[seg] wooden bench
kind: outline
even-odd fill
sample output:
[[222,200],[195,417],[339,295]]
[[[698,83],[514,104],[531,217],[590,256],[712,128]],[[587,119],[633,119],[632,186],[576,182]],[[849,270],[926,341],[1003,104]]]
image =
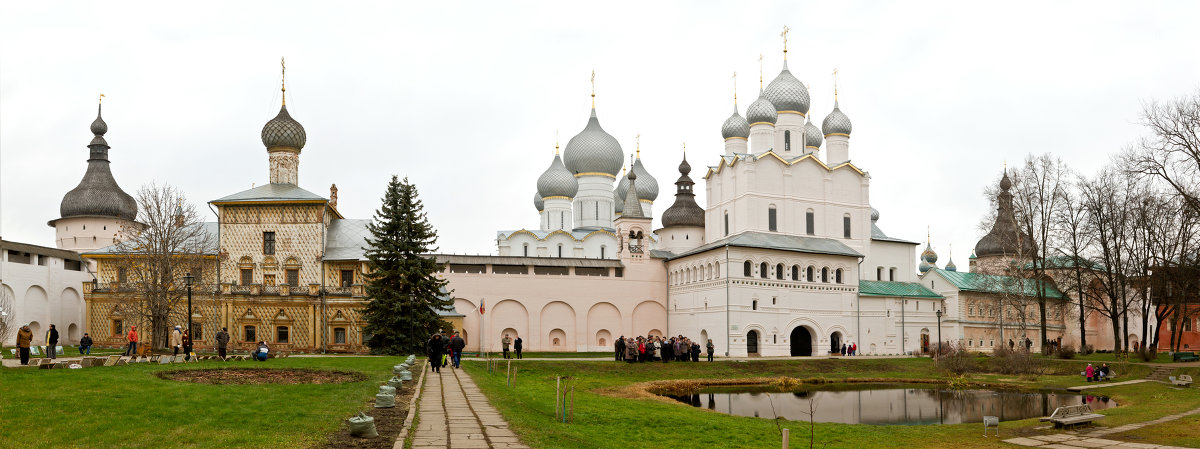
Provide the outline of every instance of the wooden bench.
[[1172,354],[1173,361],[1178,362],[1187,362],[1200,361],[1200,357],[1199,357],[1193,352],[1176,352]]
[[1041,418],[1040,421],[1047,421],[1051,422],[1058,428],[1080,424],[1086,424],[1104,417],[1104,415],[1093,413],[1089,405],[1079,405],[1059,407],[1048,417]]
[[1186,387],[1191,385],[1193,378],[1189,375],[1181,375],[1177,377],[1175,376],[1170,376],[1169,378],[1173,385],[1182,386]]

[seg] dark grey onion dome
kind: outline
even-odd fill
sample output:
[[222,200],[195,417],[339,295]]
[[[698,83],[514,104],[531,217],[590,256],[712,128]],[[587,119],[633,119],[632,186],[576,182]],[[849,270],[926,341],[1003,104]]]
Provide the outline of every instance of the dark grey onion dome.
[[832,135],[842,135],[849,136],[852,130],[852,125],[850,120],[840,109],[835,99],[835,105],[833,110],[823,121],[822,127],[825,137]]
[[569,141],[563,153],[563,159],[568,170],[575,175],[590,173],[604,173],[615,177],[621,168],[624,158],[622,148],[617,140],[602,129],[598,121],[596,110],[593,108],[588,122],[584,129]]
[[622,175],[614,192],[614,209],[616,213],[623,213],[624,199],[629,187],[629,181],[624,170],[622,170]]
[[767,85],[765,93],[767,98],[775,107],[777,112],[793,112],[807,115],[810,105],[810,96],[806,87],[789,72],[785,59],[781,73]]
[[537,185],[538,194],[544,199],[555,197],[573,198],[578,193],[578,182],[572,173],[567,170],[559,155],[556,154],[550,165],[542,175],[538,178]]
[[765,123],[773,125],[776,123],[778,116],[774,105],[766,97],[763,90],[760,88],[760,95],[755,101],[751,103],[747,110],[747,120],[751,126],[761,123]]
[[539,193],[535,192],[534,203],[535,206],[538,211],[541,212],[544,210],[544,199]]
[[805,142],[806,147],[819,148],[823,141],[822,133],[812,122],[811,120],[807,120],[805,127]]
[[634,163],[632,170],[637,175],[637,195],[640,200],[646,200],[653,202],[659,194],[659,187],[657,181],[644,167],[639,156]]
[[101,117],[100,111],[98,107],[98,116],[89,129],[95,134],[88,146],[90,154],[87,170],[79,184],[65,195],[60,204],[60,216],[64,218],[80,216],[92,216],[113,217],[134,221],[137,214],[137,204],[133,197],[122,190],[112,176],[108,156],[109,147],[103,136],[107,131],[107,126]]
[[661,218],[664,227],[681,227],[685,226],[698,227],[704,227],[704,211],[695,201],[695,196],[693,190],[694,183],[688,175],[691,169],[685,155],[679,167],[680,176],[676,182],[677,189],[676,198],[674,204],[664,211]]
[[261,134],[261,140],[266,148],[279,147],[294,148],[298,150],[302,149],[306,142],[306,134],[303,126],[291,117],[286,108],[286,106],[282,106],[280,111],[277,116],[266,123],[262,129]]
[[1036,249],[1030,236],[1020,230],[1016,222],[1012,199],[1012,194],[1008,191],[1011,187],[1011,181],[1005,172],[999,184],[1001,189],[997,197],[997,213],[996,220],[990,232],[978,241],[974,249],[975,257],[997,256],[1016,257],[1032,257]]
[[747,139],[749,136],[749,122],[739,114],[735,105],[733,114],[723,123],[721,131],[723,139],[727,140],[733,138],[738,138]]

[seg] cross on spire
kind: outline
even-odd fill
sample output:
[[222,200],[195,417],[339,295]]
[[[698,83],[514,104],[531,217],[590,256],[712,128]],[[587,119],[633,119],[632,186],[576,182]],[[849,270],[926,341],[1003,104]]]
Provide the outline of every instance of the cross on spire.
[[591,73],[591,85],[592,91],[591,89],[592,106],[594,109],[595,105],[595,72],[594,69]]
[[787,45],[787,35],[790,30],[785,24],[780,35],[783,39],[783,48],[784,58],[786,61]]
[[839,69],[835,68],[832,73],[834,84],[835,103],[837,102],[838,96],[838,89],[837,85],[838,81],[838,70]]
[[734,104],[736,108],[737,102],[737,93],[736,88],[737,84],[736,83],[737,73],[735,70],[732,77],[733,79],[733,94]]
[[635,137],[636,153],[637,160],[638,159],[640,159],[640,133],[638,133]]
[[102,99],[106,96],[102,93],[100,94],[99,95],[98,104],[101,103],[102,103]]
[[763,85],[763,55],[760,53],[758,60],[759,61],[760,75],[760,89],[762,89]]
[[282,105],[286,107],[286,86],[285,82],[286,80],[286,68],[285,61],[284,57],[281,57],[281,91]]

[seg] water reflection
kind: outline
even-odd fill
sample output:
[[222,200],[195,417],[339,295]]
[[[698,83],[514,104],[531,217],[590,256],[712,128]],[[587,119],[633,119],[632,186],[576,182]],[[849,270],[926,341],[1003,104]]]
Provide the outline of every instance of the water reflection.
[[720,388],[706,389],[697,394],[669,397],[692,406],[706,408],[728,414],[772,419],[777,416],[792,420],[808,421],[811,403],[815,421],[854,424],[899,425],[949,424],[982,422],[982,415],[997,416],[1003,421],[1049,416],[1056,407],[1088,403],[1094,411],[1116,406],[1115,402],[1106,397],[1049,391],[1036,392],[1003,390],[953,390],[924,385],[878,384],[834,384],[796,391],[778,392],[763,388]]

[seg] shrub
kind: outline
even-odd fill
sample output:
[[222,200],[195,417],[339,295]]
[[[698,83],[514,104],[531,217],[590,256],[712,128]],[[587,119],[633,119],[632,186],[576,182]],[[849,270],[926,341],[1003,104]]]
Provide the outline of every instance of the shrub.
[[943,345],[942,353],[936,360],[935,366],[939,369],[958,375],[977,370],[975,358],[974,354],[957,342],[956,344],[950,345]]
[[1021,348],[1013,350],[1000,346],[993,354],[991,361],[991,370],[1003,374],[1023,374],[1037,376],[1045,373],[1045,363],[1040,359],[1033,357],[1027,349]]
[[1063,346],[1058,349],[1056,355],[1058,358],[1067,360],[1075,358],[1076,353],[1075,349],[1071,346]]
[[1085,355],[1089,355],[1095,352],[1093,346],[1091,345],[1086,345],[1081,348],[1080,354]]

